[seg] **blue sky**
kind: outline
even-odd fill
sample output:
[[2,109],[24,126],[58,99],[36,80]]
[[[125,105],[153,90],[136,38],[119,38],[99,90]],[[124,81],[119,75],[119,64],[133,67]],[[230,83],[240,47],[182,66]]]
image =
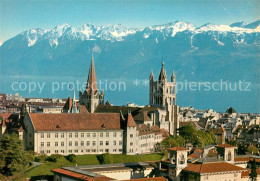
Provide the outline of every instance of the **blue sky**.
[[260,6],[260,1],[256,0],[170,0],[166,1],[166,0],[112,0],[96,1],[70,0],[63,1],[55,0],[0,0],[0,42],[3,42],[21,32],[33,28],[51,29],[57,25],[67,23],[75,27],[79,27],[87,23],[93,23],[98,25],[113,24],[121,24],[127,27],[136,27],[141,28],[147,26],[172,22],[177,20],[190,22],[198,26],[208,23],[217,24],[230,24],[234,22],[241,21],[252,22],[260,19],[260,15],[258,11]]

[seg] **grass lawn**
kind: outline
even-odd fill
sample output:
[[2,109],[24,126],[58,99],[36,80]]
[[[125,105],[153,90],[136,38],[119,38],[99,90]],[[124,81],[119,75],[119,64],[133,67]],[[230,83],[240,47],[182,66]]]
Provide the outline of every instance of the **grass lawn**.
[[[35,177],[39,178],[42,176],[50,176],[54,174],[50,171],[53,169],[62,167],[75,165],[63,157],[56,162],[45,162],[39,166],[36,167],[31,169],[24,174],[24,178],[30,178]],[[154,153],[155,154],[141,155],[137,155],[139,156],[133,155],[122,155],[124,154],[117,155],[113,155],[112,154],[114,163],[120,163],[135,162],[154,161],[162,159],[163,155]],[[96,165],[100,164],[97,158],[97,155],[78,155],[76,156],[77,164],[80,165]]]

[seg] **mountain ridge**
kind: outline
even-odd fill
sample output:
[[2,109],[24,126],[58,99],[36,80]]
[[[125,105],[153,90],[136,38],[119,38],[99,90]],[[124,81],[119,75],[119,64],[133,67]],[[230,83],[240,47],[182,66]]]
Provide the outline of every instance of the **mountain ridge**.
[[[66,23],[57,26],[50,30],[45,30],[38,28],[28,30],[21,33],[12,38],[11,39],[21,36],[27,40],[28,47],[35,45],[39,41],[48,40],[51,47],[59,45],[58,39],[62,37],[66,37],[72,39],[76,39],[84,41],[87,40],[96,40],[98,39],[110,41],[123,41],[129,36],[139,33],[143,34],[143,38],[147,38],[156,33],[160,32],[165,36],[169,36],[174,37],[177,33],[186,31],[194,35],[201,33],[212,32],[230,32],[239,34],[252,33],[260,33],[260,21],[256,21],[249,24],[242,22],[233,23],[230,25],[213,25],[208,23],[201,26],[197,27],[190,23],[180,21],[172,22],[160,25],[156,25],[143,28],[126,28],[120,24],[114,25],[109,25],[97,26],[90,23],[84,24],[79,28],[73,27]],[[2,43],[4,44],[10,39]]]
[[[227,25],[216,25],[208,24],[198,27],[188,23],[178,21],[161,25],[152,26],[141,29],[126,28],[121,25],[114,26],[110,25],[102,26],[87,24],[79,28],[74,28],[67,24],[60,25],[50,30],[36,29],[25,31],[8,40],[0,47],[1,63],[0,69],[1,75],[0,79],[2,92],[15,93],[12,89],[12,82],[45,81],[50,84],[54,81],[74,81],[80,77],[80,81],[86,81],[92,52],[94,52],[95,64],[98,80],[122,80],[130,83],[136,79],[144,80],[149,78],[150,70],[153,69],[155,75],[159,74],[162,57],[164,57],[165,67],[170,74],[174,68],[177,82],[210,82],[221,81],[235,83],[242,81],[250,82],[253,89],[249,92],[238,91],[234,92],[205,92],[185,90],[177,94],[180,105],[192,105],[196,107],[220,108],[230,106],[236,107],[241,112],[260,112],[260,104],[256,98],[259,94],[260,54],[260,42],[259,21],[244,25],[252,28],[231,27]],[[128,84],[128,92],[106,92],[107,98],[115,104],[123,104],[128,101],[133,101],[139,104],[148,104],[148,87],[138,87]],[[52,92],[45,92],[46,96],[68,97],[69,92],[61,91],[53,95]]]

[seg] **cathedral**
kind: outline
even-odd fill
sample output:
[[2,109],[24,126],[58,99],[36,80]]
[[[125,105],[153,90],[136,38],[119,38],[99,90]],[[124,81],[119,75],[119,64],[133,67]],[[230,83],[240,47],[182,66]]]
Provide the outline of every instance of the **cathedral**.
[[155,125],[159,126],[159,127],[169,131],[170,134],[175,135],[177,134],[177,131],[179,127],[178,120],[178,112],[179,108],[176,104],[176,87],[175,74],[173,71],[171,77],[171,81],[168,82],[166,72],[164,65],[163,61],[160,73],[157,81],[154,80],[154,76],[152,71],[149,80],[150,80],[149,99],[149,105],[152,107],[156,107],[158,108],[156,112]]
[[92,56],[91,63],[88,76],[87,85],[85,90],[82,94],[82,92],[80,89],[79,96],[79,104],[81,105],[85,105],[90,113],[94,113],[94,112],[98,105],[100,105],[104,104],[104,91],[103,91],[100,93],[98,89],[97,81],[94,64],[94,59],[92,54]]
[[145,124],[149,127],[156,126],[160,129],[162,129],[172,135],[177,135],[179,126],[178,115],[179,108],[176,104],[176,80],[174,71],[172,73],[170,81],[168,81],[165,67],[163,61],[159,76],[157,80],[156,80],[152,71],[149,78],[149,104],[144,107],[137,107],[115,106],[110,105],[108,101],[104,105],[104,91],[100,92],[98,88],[93,55],[92,55],[90,67],[88,77],[87,84],[85,90],[79,92],[79,101],[77,105],[75,99],[75,92],[73,100],[68,100],[66,104],[71,105],[66,107],[66,109],[62,112],[73,113],[87,112],[92,113],[119,113],[123,115],[121,116],[127,117],[130,111],[137,125],[141,125]]

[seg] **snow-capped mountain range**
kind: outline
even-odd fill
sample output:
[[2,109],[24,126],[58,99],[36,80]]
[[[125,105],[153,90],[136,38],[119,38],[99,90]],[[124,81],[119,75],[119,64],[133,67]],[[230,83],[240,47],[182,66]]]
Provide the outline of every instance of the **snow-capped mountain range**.
[[[75,81],[79,78],[81,82],[86,80],[92,52],[94,52],[95,65],[98,79],[118,80],[129,81],[127,85],[127,92],[112,92],[106,91],[106,98],[116,104],[123,104],[130,100],[142,105],[148,103],[148,87],[142,86],[132,86],[131,81],[137,79],[144,80],[149,78],[150,70],[153,69],[155,78],[159,73],[163,56],[168,75],[175,69],[176,81],[196,81],[211,82],[216,81],[233,82],[243,81],[250,82],[252,86],[250,92],[240,91],[214,91],[208,92],[178,91],[178,104],[182,105],[209,108],[216,108],[220,110],[229,106],[235,107],[242,112],[259,112],[260,105],[258,99],[259,95],[260,39],[260,20],[252,23],[239,22],[228,25],[219,25],[207,24],[197,27],[190,23],[177,21],[172,23],[147,27],[142,29],[128,28],[118,25],[97,26],[92,24],[86,24],[78,29],[67,24],[60,25],[50,30],[34,29],[23,32],[4,42],[0,48],[0,92],[13,93],[11,82],[16,81],[28,82],[46,81],[46,85],[51,85],[51,81]],[[56,95],[46,90],[44,97],[67,97],[71,92],[56,91]],[[24,96],[32,97],[24,92],[19,92]],[[40,97],[37,93],[33,96]]]
[[[31,29],[27,31],[23,32],[16,36],[21,37],[28,42],[27,43],[28,47],[34,46],[36,44],[42,41],[48,41],[51,47],[57,47],[63,39],[78,40],[84,41],[89,40],[94,40],[119,41],[123,41],[129,37],[137,34],[141,34],[143,39],[154,37],[157,42],[160,35],[165,39],[169,37],[173,37],[180,33],[190,34],[191,37],[204,33],[223,34],[232,33],[236,36],[242,36],[246,34],[259,33],[260,31],[260,21],[258,21],[248,24],[244,22],[240,22],[234,23],[230,25],[218,25],[206,24],[202,26],[198,27],[194,26],[193,24],[179,21],[175,22],[162,25],[158,25],[144,28],[145,29],[129,28],[124,27],[121,25],[113,25],[97,26],[93,24],[84,24],[82,27],[78,28],[73,27],[67,24],[60,25],[50,30],[36,29]],[[216,40],[221,45],[223,45],[222,41]]]

